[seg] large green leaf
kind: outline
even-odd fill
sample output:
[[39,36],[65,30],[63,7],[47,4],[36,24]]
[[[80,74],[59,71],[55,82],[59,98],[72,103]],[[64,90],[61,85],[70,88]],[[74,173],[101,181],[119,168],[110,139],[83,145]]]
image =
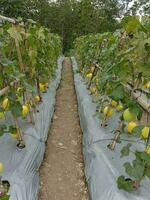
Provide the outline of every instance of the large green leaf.
[[122,189],[128,192],[132,192],[134,189],[133,185],[133,181],[131,179],[127,179],[123,176],[119,176],[121,177],[118,177],[117,182],[118,188],[121,189]]
[[130,149],[132,145],[130,144],[128,144],[122,148],[121,153],[121,158],[125,156],[128,156],[130,152]]

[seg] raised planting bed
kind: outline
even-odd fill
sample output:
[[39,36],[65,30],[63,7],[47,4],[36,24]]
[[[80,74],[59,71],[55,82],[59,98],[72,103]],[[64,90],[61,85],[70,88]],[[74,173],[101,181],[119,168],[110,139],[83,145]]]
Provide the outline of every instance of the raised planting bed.
[[96,115],[98,103],[97,102],[93,102],[93,98],[90,91],[87,88],[87,83],[85,79],[83,79],[79,72],[79,70],[75,58],[72,58],[75,86],[77,95],[78,103],[78,109],[80,118],[80,122],[83,133],[83,150],[85,162],[85,171],[90,193],[91,200],[128,200],[126,199],[135,200],[150,200],[150,191],[149,189],[150,185],[150,181],[147,177],[140,183],[140,187],[131,192],[127,192],[123,190],[119,190],[117,186],[117,180],[119,176],[123,175],[126,177],[130,176],[125,172],[123,165],[126,162],[130,162],[135,159],[135,155],[131,153],[126,157],[120,158],[122,148],[128,144],[132,143],[131,151],[137,150],[140,151],[144,151],[145,147],[144,142],[138,138],[131,135],[129,138],[126,134],[122,134],[121,139],[123,142],[117,144],[114,150],[112,151],[108,148],[108,144],[112,141],[114,136],[113,133],[117,128],[119,119],[122,114],[121,112],[114,112],[112,117],[107,120],[107,127],[102,127],[101,125],[102,121]]
[[[39,173],[38,171],[42,161],[45,149],[45,143],[47,139],[49,129],[54,110],[55,102],[56,91],[60,82],[63,57],[60,57],[57,62],[58,69],[57,67],[55,78],[50,82],[47,90],[42,95],[42,102],[38,104],[33,114],[34,124],[31,125],[27,120],[19,120],[19,125],[22,130],[24,134],[24,138],[26,147],[22,149],[18,149],[16,146],[17,144],[17,140],[12,138],[9,133],[1,136],[0,141],[0,160],[3,164],[4,168],[2,175],[2,180],[7,180],[10,184],[9,194],[10,196],[10,200],[36,200],[38,196],[39,184]],[[11,123],[11,118],[8,112],[5,121]]]

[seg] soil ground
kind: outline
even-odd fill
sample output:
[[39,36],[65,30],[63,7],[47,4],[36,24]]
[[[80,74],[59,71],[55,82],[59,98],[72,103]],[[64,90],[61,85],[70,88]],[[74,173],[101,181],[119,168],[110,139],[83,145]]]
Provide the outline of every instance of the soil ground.
[[70,61],[67,57],[63,62],[62,78],[60,86],[57,92],[56,103],[56,108],[46,147],[46,151],[44,161],[41,167],[40,172],[40,187],[39,200],[89,200],[86,183],[85,184],[84,167],[82,151],[82,134],[79,123],[79,119],[77,109],[77,103],[74,86],[73,78],[73,74]]

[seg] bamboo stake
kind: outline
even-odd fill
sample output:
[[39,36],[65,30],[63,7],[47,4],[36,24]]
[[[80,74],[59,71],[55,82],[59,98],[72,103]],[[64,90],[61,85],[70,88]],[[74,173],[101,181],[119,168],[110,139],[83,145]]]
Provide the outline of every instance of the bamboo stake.
[[115,149],[116,145],[121,133],[122,123],[120,123],[116,131],[115,130],[115,135],[113,140],[110,144],[109,143],[107,147],[111,150],[113,151]]
[[24,149],[25,145],[22,132],[19,126],[19,123],[17,118],[15,116],[14,119],[17,130],[18,139],[19,143],[17,144],[18,148],[22,149],[23,147]]
[[[149,103],[148,103],[144,100],[143,99],[143,98],[138,96],[138,94],[134,91],[132,94],[132,96],[139,104],[144,110],[150,114],[150,107]],[[123,86],[128,90],[126,91],[131,91],[131,90],[130,86],[126,85],[123,84]]]
[[0,96],[2,96],[6,94],[10,88],[11,85],[12,87],[13,86],[20,81],[14,81],[10,83],[10,86],[8,86],[7,86],[4,88],[0,90]]
[[1,90],[0,91],[0,96],[2,96],[8,92],[9,88],[9,86],[6,87]]
[[15,25],[18,24],[20,26],[24,27],[24,24],[23,23],[19,23],[16,19],[14,19],[0,15],[0,19],[3,21],[6,21]]
[[36,76],[36,80],[37,88],[38,96],[40,97],[40,101],[42,101],[42,98],[39,86],[39,79],[37,74]]
[[13,24],[16,24],[16,21],[14,19],[0,15],[0,18],[1,20],[9,22]]
[[15,38],[15,43],[17,51],[18,58],[21,71],[24,72],[25,70],[24,71],[24,67],[23,63],[20,49],[18,40],[16,39]]
[[[137,88],[139,84],[139,79],[136,83],[136,87],[132,93],[133,98],[138,102],[136,103],[140,103],[139,104],[144,110],[150,114],[150,106],[146,101],[141,98],[143,97],[138,97],[138,95],[136,91],[137,90],[139,89]],[[121,84],[130,92],[132,90],[130,86],[128,85]],[[100,69],[102,68],[97,64],[95,64],[96,67]],[[139,78],[141,79],[141,74],[139,74]],[[142,90],[142,94],[143,92],[145,95],[145,91]]]
[[99,69],[102,69],[98,66],[100,65],[94,64],[94,70],[92,74],[92,76],[88,84],[88,88],[87,86],[88,90],[91,86],[93,78],[95,77],[98,72]]
[[[19,43],[17,39],[15,39],[15,43],[17,51],[18,58],[21,71],[21,72],[25,72],[25,68],[23,62],[20,49]],[[29,111],[30,123],[34,123],[33,115],[32,112],[31,108],[28,104],[27,102],[27,106]],[[27,93],[25,93],[25,96],[28,103],[29,99],[29,98]]]

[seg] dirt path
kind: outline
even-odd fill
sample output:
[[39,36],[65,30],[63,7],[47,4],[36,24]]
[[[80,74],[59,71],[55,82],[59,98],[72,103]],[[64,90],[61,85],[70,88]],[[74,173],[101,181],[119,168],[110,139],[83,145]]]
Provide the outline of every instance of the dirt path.
[[40,172],[40,183],[41,187],[39,196],[39,200],[89,200],[87,192],[87,188],[85,182],[83,161],[81,145],[82,137],[77,110],[77,104],[74,87],[73,79],[73,75],[71,67],[70,59],[65,59],[63,66],[61,85],[57,92],[56,105],[56,109],[47,144],[45,158],[42,166]]

